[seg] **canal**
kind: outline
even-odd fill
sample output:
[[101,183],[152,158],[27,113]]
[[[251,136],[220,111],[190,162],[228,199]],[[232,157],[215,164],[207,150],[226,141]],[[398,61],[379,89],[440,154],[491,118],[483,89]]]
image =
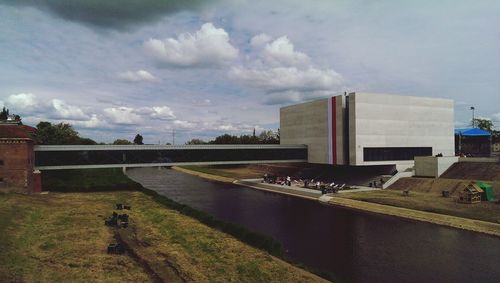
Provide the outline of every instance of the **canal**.
[[242,225],[251,230],[272,236],[283,244],[288,258],[330,275],[337,282],[499,282],[500,239],[492,236],[393,217],[350,210],[296,197],[261,191],[235,185],[210,181],[168,169],[141,168],[127,171],[128,176],[146,186],[178,202],[206,212],[222,220]]

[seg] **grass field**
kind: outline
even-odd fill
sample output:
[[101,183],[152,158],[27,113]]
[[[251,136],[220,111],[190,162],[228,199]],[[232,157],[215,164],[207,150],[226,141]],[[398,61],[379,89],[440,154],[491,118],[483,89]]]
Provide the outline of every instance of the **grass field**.
[[93,169],[57,170],[51,170],[43,171],[42,178],[43,186],[43,190],[48,191],[73,192],[102,191],[131,190],[139,190],[142,186],[126,177],[122,172],[122,168],[103,168],[101,169]]
[[[152,280],[151,271],[143,268],[145,263],[154,270],[173,269],[182,281],[202,282],[319,282],[324,280],[262,251],[251,247],[226,234],[211,228],[194,219],[166,207],[154,201],[152,197],[140,192],[114,192],[70,193],[50,193],[45,195],[0,194],[0,282],[62,282],[94,282],[98,281],[113,282],[121,281],[134,282],[147,282]],[[130,204],[133,210],[127,212],[130,216],[131,225],[128,229],[138,244],[134,246],[134,253],[139,259],[131,257],[130,253],[123,255],[107,255],[106,250],[107,245],[114,241],[114,230],[103,225],[104,219],[113,212],[114,204],[119,202]]]
[[348,198],[352,199],[405,208],[454,216],[491,222],[496,223],[500,223],[500,204],[493,202],[483,202],[475,204],[465,204],[457,203],[455,198],[444,198],[439,193],[433,192],[420,192],[410,191],[409,196],[403,196],[401,191],[397,190],[381,190],[376,191],[349,193],[338,194],[336,197]]

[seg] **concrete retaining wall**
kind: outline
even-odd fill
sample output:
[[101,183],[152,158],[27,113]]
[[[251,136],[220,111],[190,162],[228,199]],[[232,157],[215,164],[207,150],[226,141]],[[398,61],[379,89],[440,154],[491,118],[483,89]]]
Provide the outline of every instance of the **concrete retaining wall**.
[[426,177],[432,177],[437,178],[441,176],[446,170],[458,161],[458,157],[453,156],[445,157],[439,157],[427,156],[425,157],[415,157],[415,176]]

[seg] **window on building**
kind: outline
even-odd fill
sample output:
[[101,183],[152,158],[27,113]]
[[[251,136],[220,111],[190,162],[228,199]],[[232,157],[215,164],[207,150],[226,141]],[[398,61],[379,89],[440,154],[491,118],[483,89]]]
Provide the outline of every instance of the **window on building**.
[[365,147],[363,152],[364,156],[364,161],[388,161],[409,160],[413,160],[415,156],[432,156],[432,147]]

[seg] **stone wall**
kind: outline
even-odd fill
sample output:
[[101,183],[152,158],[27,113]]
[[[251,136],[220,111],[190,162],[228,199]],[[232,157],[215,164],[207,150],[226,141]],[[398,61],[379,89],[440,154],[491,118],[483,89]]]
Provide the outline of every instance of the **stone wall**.
[[0,172],[1,186],[3,190],[11,190],[27,192],[31,192],[33,184],[33,166],[34,162],[33,143],[30,139],[0,139]]

